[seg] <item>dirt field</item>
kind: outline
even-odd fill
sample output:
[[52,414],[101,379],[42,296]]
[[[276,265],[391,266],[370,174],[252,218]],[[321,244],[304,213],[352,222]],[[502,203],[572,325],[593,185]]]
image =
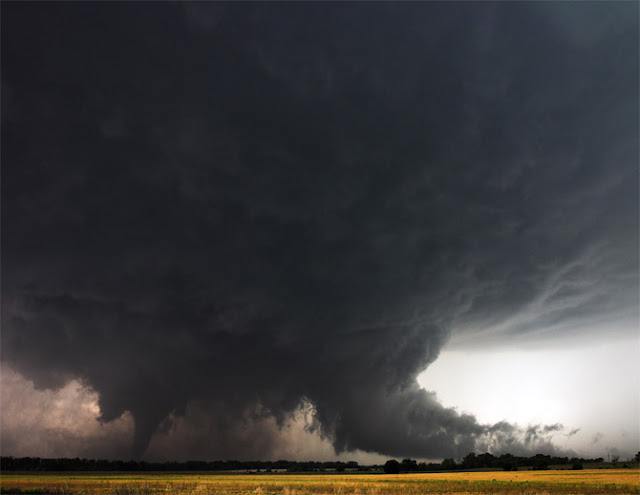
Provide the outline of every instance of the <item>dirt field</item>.
[[281,494],[285,495],[360,494],[398,495],[403,494],[532,494],[640,494],[640,471],[633,469],[613,470],[485,472],[384,475],[361,475],[355,474],[335,475],[255,474],[166,473],[86,473],[34,474],[0,473],[0,486],[2,493],[38,493],[64,495],[94,494],[133,495],[172,494],[214,494],[218,495],[237,494]]

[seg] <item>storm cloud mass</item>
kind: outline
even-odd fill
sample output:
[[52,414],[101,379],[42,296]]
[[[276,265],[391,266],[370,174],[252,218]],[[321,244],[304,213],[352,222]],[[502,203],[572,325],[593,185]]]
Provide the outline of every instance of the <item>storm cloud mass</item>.
[[480,446],[514,452],[539,445],[558,425],[522,430],[508,423],[485,425],[439,403],[433,394],[419,387],[415,377],[434,361],[453,333],[500,340],[546,335],[586,339],[594,321],[632,329],[638,318],[638,3],[300,3],[2,3],[2,363],[43,389],[57,389],[76,379],[96,393],[103,423],[131,414],[136,427],[132,455],[143,456],[153,435],[193,423],[206,424],[206,441],[192,447],[200,458],[244,457],[239,437],[245,423],[271,420],[255,457],[274,455],[271,439],[301,406],[312,408],[308,429],[331,441],[337,452],[359,450],[387,455],[426,458],[463,455]]

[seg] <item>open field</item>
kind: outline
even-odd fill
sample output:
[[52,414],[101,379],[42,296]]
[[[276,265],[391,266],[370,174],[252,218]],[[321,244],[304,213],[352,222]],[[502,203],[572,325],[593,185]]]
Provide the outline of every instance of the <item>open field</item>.
[[36,474],[0,473],[0,486],[2,493],[38,493],[62,495],[97,494],[129,495],[176,494],[214,494],[219,495],[236,494],[331,495],[361,494],[397,495],[404,494],[551,494],[630,494],[637,495],[640,491],[640,471],[633,469],[615,470],[484,472],[406,474],[396,475],[361,475],[357,474],[333,475],[262,474],[156,473],[56,473]]

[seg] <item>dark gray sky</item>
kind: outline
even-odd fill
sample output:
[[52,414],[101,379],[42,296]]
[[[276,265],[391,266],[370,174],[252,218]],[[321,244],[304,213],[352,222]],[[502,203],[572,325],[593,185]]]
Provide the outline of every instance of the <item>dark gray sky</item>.
[[[263,458],[364,453],[417,458],[457,457],[478,448],[517,453],[560,450],[553,433],[573,434],[580,425],[542,424],[532,429],[512,418],[492,423],[445,405],[415,379],[450,345],[480,357],[503,345],[541,349],[638,341],[638,4],[634,2],[545,3],[188,3],[2,2],[2,455],[91,455],[160,457],[169,450],[184,458]],[[638,401],[624,407],[628,421]]]

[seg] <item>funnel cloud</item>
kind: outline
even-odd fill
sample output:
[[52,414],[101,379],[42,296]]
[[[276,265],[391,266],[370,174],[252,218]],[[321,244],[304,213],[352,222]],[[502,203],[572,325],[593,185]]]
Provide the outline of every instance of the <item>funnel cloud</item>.
[[[117,446],[103,448],[110,455],[152,457],[158,446],[178,445],[185,458],[269,458],[285,450],[282,437],[294,417],[303,422],[305,434],[331,444],[336,454],[359,451],[387,456],[423,458],[461,457],[477,448],[516,454],[556,449],[551,436],[581,426],[486,424],[443,404],[415,381],[450,341],[494,343],[607,338],[595,326],[612,325],[628,337],[638,319],[638,4],[478,4],[28,3],[5,3],[2,18],[2,366],[32,382],[37,390],[60,390],[75,380],[94,396],[101,425],[118,424]],[[12,454],[12,434],[3,430],[3,456]],[[125,425],[132,429],[131,446],[122,447]]]

